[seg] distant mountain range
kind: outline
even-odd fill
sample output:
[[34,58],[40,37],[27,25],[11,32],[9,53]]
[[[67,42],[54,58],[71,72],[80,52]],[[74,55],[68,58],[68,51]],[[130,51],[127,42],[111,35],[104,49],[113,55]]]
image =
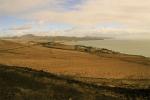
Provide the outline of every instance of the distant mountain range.
[[19,36],[9,37],[5,37],[5,39],[21,39],[25,40],[23,39],[28,40],[42,40],[46,41],[47,40],[52,41],[50,40],[55,41],[77,41],[92,40],[98,40],[111,39],[107,37],[92,37],[88,36],[82,37],[77,37],[63,36],[38,36],[31,34],[27,34],[25,35]]

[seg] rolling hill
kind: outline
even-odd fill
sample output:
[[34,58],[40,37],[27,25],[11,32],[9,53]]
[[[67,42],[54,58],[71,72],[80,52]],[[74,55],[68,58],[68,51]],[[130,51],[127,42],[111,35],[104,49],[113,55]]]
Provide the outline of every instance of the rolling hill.
[[59,45],[62,49],[57,48],[53,47],[46,47],[42,45],[38,44],[26,43],[18,43],[10,41],[4,40],[0,40],[0,63],[3,64],[19,66],[28,66],[34,69],[47,71],[53,73],[68,75],[75,76],[87,77],[100,78],[124,78],[129,79],[127,78],[140,79],[149,79],[150,75],[150,62],[149,58],[144,58],[146,57],[128,55],[120,54],[112,54],[100,53],[99,55],[76,50],[71,50],[63,49],[63,45]]

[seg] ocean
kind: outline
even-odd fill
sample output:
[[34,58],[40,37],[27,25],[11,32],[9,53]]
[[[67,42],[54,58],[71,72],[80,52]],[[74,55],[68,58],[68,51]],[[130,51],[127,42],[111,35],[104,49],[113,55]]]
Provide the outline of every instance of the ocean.
[[109,39],[111,40],[107,39],[109,40],[93,40],[83,41],[79,41],[69,42],[69,44],[74,45],[79,45],[90,46],[100,48],[105,48],[115,51],[128,54],[136,55],[140,55],[148,57],[150,57],[150,40],[113,40]]

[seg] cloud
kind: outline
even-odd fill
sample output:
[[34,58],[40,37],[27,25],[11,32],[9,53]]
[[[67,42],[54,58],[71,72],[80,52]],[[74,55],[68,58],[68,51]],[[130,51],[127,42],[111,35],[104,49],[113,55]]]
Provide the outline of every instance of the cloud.
[[19,13],[23,14],[21,13],[25,13],[33,11],[37,11],[44,8],[44,7],[48,8],[48,5],[51,10],[54,6],[55,6],[63,1],[64,0],[0,0],[0,11],[1,15],[3,14],[10,15],[14,15]]
[[24,25],[22,26],[17,26],[7,29],[9,30],[13,30],[17,31],[22,30],[28,30],[32,29],[32,26],[30,25]]
[[30,18],[36,20],[44,20],[50,22],[62,22],[69,23],[77,25],[94,25],[106,22],[107,23],[116,22],[124,24],[130,27],[134,27],[149,28],[147,27],[150,23],[150,1],[144,2],[140,0],[112,0],[85,0],[86,2],[81,5],[78,5],[79,10],[72,11],[66,12],[60,11],[62,12],[52,10],[48,10],[46,9],[31,13],[28,16],[24,15],[25,17]]
[[[102,32],[107,35],[107,33],[111,33],[116,34],[114,33],[118,32],[118,36],[124,36],[125,33],[128,37],[128,33],[133,34],[136,38],[135,34],[140,37],[141,35],[150,36],[150,6],[150,0],[144,0],[146,1],[140,0],[1,0],[0,3],[0,15],[11,15],[24,19],[32,21],[38,23],[46,24],[51,23],[62,23],[69,24],[75,27],[78,27],[79,29],[74,28],[73,33],[78,33],[79,31],[82,35],[93,34],[93,33],[97,34]],[[117,27],[112,24],[114,23],[118,23]],[[108,22],[109,26],[107,27],[106,25]],[[103,26],[99,28],[96,27],[99,26]],[[66,35],[70,33],[65,33]],[[147,33],[146,35],[142,33]],[[84,27],[88,27],[89,28],[84,28]]]

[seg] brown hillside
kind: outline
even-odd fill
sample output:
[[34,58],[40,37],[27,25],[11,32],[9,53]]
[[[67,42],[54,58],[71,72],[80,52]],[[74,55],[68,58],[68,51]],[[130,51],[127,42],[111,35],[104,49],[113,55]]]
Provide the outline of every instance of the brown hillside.
[[[136,78],[141,79],[150,77],[150,65],[148,64],[137,63],[137,58],[140,58],[138,57],[124,57],[118,56],[120,57],[119,59],[114,55],[107,57],[109,56],[102,55],[104,56],[99,56],[91,54],[84,52],[75,51],[71,50],[66,50],[50,48],[44,47],[40,45],[36,45],[32,46],[31,44],[21,44],[4,40],[0,40],[0,63],[3,64],[19,66],[30,66],[30,67],[35,69],[47,71],[52,73],[63,74],[80,76],[84,77],[105,78]],[[143,62],[142,58],[139,59],[139,61]],[[147,61],[146,61],[146,62],[150,63]]]

